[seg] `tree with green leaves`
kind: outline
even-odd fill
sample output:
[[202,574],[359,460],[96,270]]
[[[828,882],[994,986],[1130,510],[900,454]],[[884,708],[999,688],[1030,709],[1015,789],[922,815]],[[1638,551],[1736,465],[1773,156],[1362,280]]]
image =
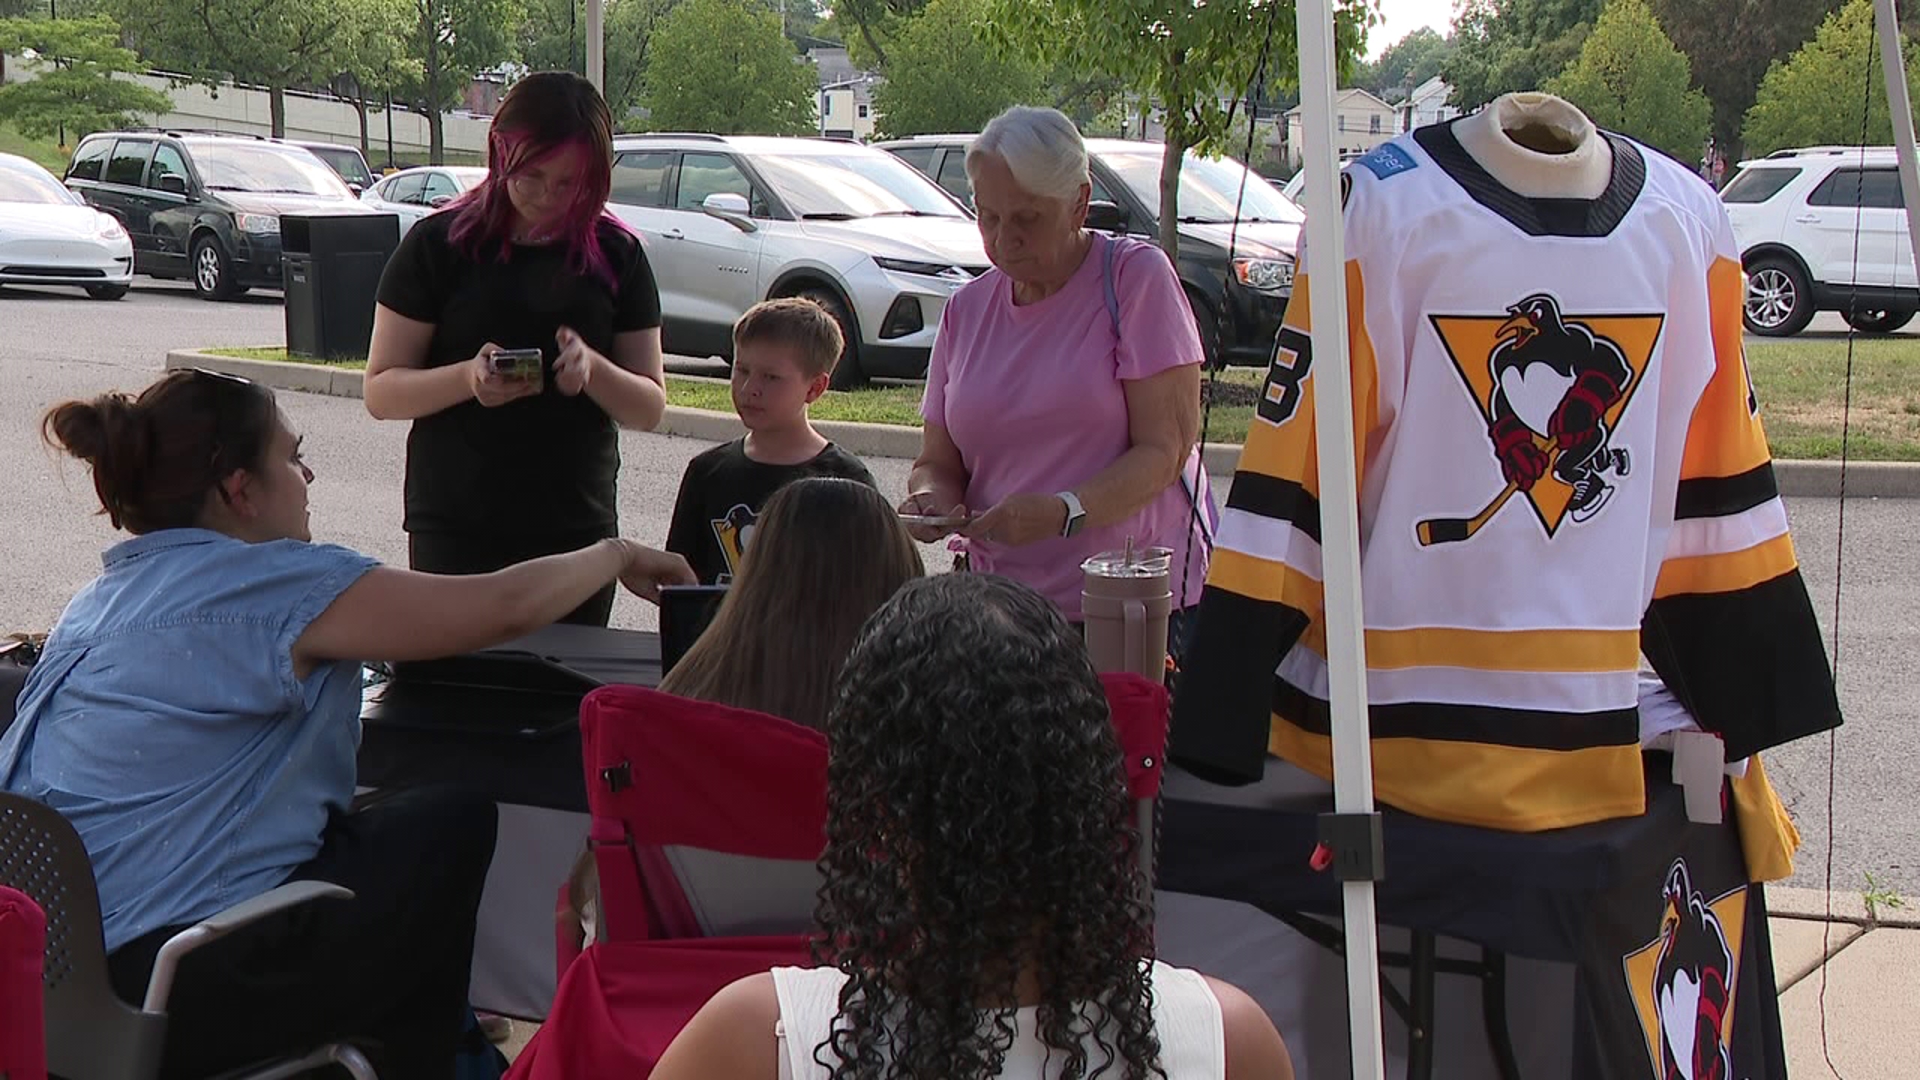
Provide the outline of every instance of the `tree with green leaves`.
[[[1264,44],[1272,42],[1265,69],[1269,85],[1297,82],[1296,20],[1292,3],[1279,0],[1218,0],[1200,5],[1188,0],[991,0],[991,23],[1000,46],[1027,52],[1042,62],[1116,79],[1125,90],[1163,109],[1165,151],[1160,178],[1160,244],[1172,258],[1178,256],[1178,180],[1185,150],[1224,152],[1244,116],[1240,102],[1250,94]],[[1374,17],[1371,0],[1338,0],[1336,6],[1336,52],[1343,71],[1351,69]]]
[[131,80],[114,76],[145,70],[135,53],[119,45],[119,27],[106,16],[81,19],[0,18],[0,54],[34,52],[45,65],[31,78],[0,86],[0,119],[30,137],[45,137],[60,131],[73,141],[93,131],[133,125],[140,116],[168,112],[173,105],[167,96]]
[[1688,61],[1668,39],[1643,0],[1609,0],[1575,61],[1544,88],[1579,107],[1598,127],[1628,135],[1685,163],[1698,162],[1709,129],[1710,107],[1705,95],[1691,85]]
[[888,49],[910,20],[926,7],[930,0],[838,0],[832,7],[832,14],[826,25],[847,39],[851,57],[856,64],[883,69],[889,64]]
[[1785,58],[1811,37],[1823,18],[1838,10],[1843,0],[1651,0],[1652,11],[1676,46],[1690,59],[1693,79],[1713,105],[1712,131],[1717,144],[1729,151],[1738,150],[1742,121],[1754,102],[1758,86],[1771,64]]
[[474,77],[515,58],[514,34],[527,20],[523,0],[408,0],[407,53],[419,66],[418,76],[403,80],[401,95],[419,108],[429,122],[429,162],[442,165],[445,155],[443,112],[457,105]]
[[1042,74],[1037,64],[1024,55],[994,48],[984,37],[981,28],[989,0],[932,0],[922,14],[915,17],[896,41],[890,55],[886,81],[873,90],[879,129],[891,138],[924,133],[976,131],[1006,107],[1042,99]]
[[216,87],[224,80],[261,85],[269,92],[271,131],[276,138],[285,134],[285,91],[290,87],[324,85],[350,67],[352,55],[369,36],[398,34],[401,28],[399,0],[157,0],[112,0],[111,7],[128,37],[149,64],[194,82]]
[[1378,59],[1367,65],[1356,83],[1389,101],[1400,100],[1429,79],[1440,74],[1453,49],[1453,42],[1430,27],[1420,27],[1383,50]]
[[[1892,142],[1892,124],[1874,29],[1874,11],[1870,0],[1851,0],[1842,10],[1826,19],[1810,41],[1785,61],[1773,64],[1763,80],[1743,126],[1747,153],[1758,156],[1783,148],[1828,144],[1849,145],[1856,144],[1885,145]],[[1903,44],[1908,85],[1920,85],[1920,50],[1910,36]]]
[[[618,131],[641,103],[646,66],[655,32],[679,0],[608,0],[605,11],[606,38],[604,91]],[[567,70],[585,74],[585,23],[579,12],[582,0],[529,0],[525,22],[519,34],[522,60],[532,70]]]
[[656,130],[704,131],[725,134],[798,134],[814,130],[816,84],[813,68],[802,60],[781,30],[779,16],[759,0],[682,0],[657,28],[651,48],[643,99],[651,113],[648,124]]
[[1565,69],[1576,57],[1602,7],[1603,0],[1464,0],[1456,18],[1452,53],[1443,63],[1441,72],[1453,90],[1451,102],[1464,109],[1475,109],[1506,93],[1541,90],[1545,83]]

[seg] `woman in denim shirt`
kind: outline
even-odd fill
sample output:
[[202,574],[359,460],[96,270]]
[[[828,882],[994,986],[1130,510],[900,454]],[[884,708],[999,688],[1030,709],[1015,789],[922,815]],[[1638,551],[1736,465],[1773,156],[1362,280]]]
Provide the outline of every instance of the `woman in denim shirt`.
[[270,390],[228,375],[172,372],[133,399],[119,393],[57,406],[43,420],[46,441],[89,463],[104,514],[134,536],[106,551],[104,572],[75,596],[57,624],[20,698],[17,721],[0,742],[0,788],[45,801],[75,824],[95,865],[112,977],[122,997],[138,1002],[161,943],[185,926],[291,879],[330,880],[356,891],[354,901],[316,903],[270,918],[189,954],[175,980],[163,1076],[208,1075],[276,1053],[349,1035],[380,1040],[375,1060],[383,1077],[451,1077],[466,998],[477,908],[495,840],[492,802],[450,793],[408,793],[352,814],[362,660],[422,660],[495,645],[552,622],[616,579],[643,596],[694,577],[682,559],[617,538],[481,576],[439,576],[383,567],[363,554],[310,541],[307,488],[313,477]]

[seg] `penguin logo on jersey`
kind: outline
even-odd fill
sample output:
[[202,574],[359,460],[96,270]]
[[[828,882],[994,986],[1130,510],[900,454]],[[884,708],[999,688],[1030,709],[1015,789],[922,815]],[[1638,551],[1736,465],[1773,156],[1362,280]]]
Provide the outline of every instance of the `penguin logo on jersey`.
[[1694,887],[1686,860],[1677,858],[1669,869],[1662,886],[1657,933],[1646,945],[1623,957],[1623,973],[1648,1047],[1650,1076],[1656,1080],[1733,1080],[1730,1041],[1746,910],[1745,887],[1737,887],[1710,901]]
[[1431,316],[1431,321],[1483,419],[1489,453],[1507,487],[1473,518],[1436,518],[1419,524],[1422,545],[1463,540],[1474,534],[1515,494],[1523,494],[1550,537],[1569,519],[1581,524],[1598,516],[1633,469],[1632,453],[1613,438],[1619,419],[1646,371],[1665,320],[1661,315],[1576,316],[1566,313],[1559,298],[1541,291],[1519,299],[1499,315]]
[[725,515],[710,521],[715,538],[726,561],[727,571],[718,577],[715,584],[726,584],[737,574],[757,521],[757,515],[753,508],[743,503],[734,505]]

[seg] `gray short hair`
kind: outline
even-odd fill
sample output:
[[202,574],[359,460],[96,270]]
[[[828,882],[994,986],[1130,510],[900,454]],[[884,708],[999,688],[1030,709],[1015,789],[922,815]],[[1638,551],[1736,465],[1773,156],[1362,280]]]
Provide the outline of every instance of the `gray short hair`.
[[967,150],[965,162],[970,181],[975,176],[981,155],[994,155],[1005,161],[1018,185],[1035,195],[1072,200],[1078,193],[1081,185],[1089,182],[1088,157],[1084,141],[1072,121],[1058,109],[1015,105],[991,120]]

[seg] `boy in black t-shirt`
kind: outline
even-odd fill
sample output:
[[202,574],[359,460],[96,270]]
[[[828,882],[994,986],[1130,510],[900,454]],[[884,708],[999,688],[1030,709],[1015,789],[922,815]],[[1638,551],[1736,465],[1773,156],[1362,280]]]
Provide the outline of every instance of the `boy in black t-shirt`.
[[810,423],[807,407],[827,390],[832,370],[844,346],[841,331],[831,315],[810,299],[788,298],[765,301],[748,310],[735,325],[730,395],[748,435],[702,453],[689,463],[682,480],[665,546],[686,558],[702,583],[726,583],[737,572],[761,507],[784,484],[803,477],[826,476],[856,480],[878,488],[872,476],[859,459],[826,440]]

